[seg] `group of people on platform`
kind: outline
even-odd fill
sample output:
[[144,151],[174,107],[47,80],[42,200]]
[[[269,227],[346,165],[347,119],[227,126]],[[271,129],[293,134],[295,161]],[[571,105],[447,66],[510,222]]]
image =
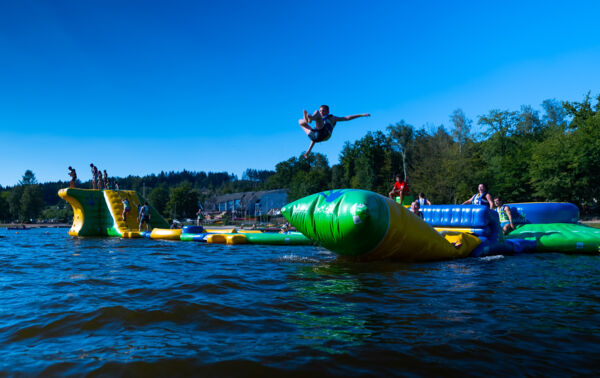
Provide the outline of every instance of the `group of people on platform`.
[[[501,226],[504,234],[508,234],[515,229],[510,208],[509,206],[504,204],[500,196],[493,197],[488,193],[486,184],[479,184],[477,193],[462,204],[468,204],[488,206],[489,208],[498,212]],[[400,175],[396,175],[394,185],[392,189],[388,194],[389,198],[393,199],[397,198],[397,201],[402,204],[405,198],[410,196],[410,189],[407,182],[402,179]],[[416,215],[423,218],[423,214],[420,209],[424,206],[431,205],[431,202],[425,197],[424,193],[420,192],[417,199],[411,202],[409,210]]]
[[[102,171],[97,168],[92,162],[90,165],[92,173],[92,189],[110,189],[119,190],[118,182],[113,178],[112,180],[109,178],[106,170]],[[77,174],[75,169],[70,166],[68,168],[71,179],[69,183],[70,188],[75,188],[77,178]]]
[[90,166],[92,173],[92,189],[109,189],[119,190],[117,181],[113,178],[112,180],[109,178],[106,170],[103,171],[99,169],[91,162]]

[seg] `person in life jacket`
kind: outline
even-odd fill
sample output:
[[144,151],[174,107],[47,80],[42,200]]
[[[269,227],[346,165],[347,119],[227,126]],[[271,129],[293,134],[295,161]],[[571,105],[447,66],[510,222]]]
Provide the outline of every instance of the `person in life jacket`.
[[505,235],[509,233],[515,229],[513,222],[512,217],[511,211],[509,206],[504,204],[499,196],[494,198],[494,203],[499,216],[501,226]]
[[140,207],[139,214],[139,231],[141,231],[142,224],[145,223],[146,225],[146,231],[148,231],[149,230],[150,212],[149,206],[147,201],[145,201],[144,205]]
[[491,195],[487,191],[487,186],[483,183],[478,185],[478,193],[474,195],[468,200],[463,203],[464,204],[483,205],[488,207],[493,210],[493,200]]
[[395,181],[393,189],[388,194],[389,198],[394,199],[394,197],[398,196],[400,197],[399,202],[401,204],[403,203],[404,197],[405,195],[409,195],[410,194],[410,190],[408,184],[408,183],[401,179],[401,178],[400,174],[396,174],[395,179]]
[[[370,117],[369,113],[353,115],[342,117],[338,117],[330,114],[328,105],[321,105],[318,111],[316,111],[310,116],[306,110],[303,111],[304,115],[303,119],[299,119],[299,124],[311,141],[311,143],[308,149],[304,155],[306,159],[316,143],[326,141],[331,137],[334,128],[337,122],[348,121],[361,117]],[[315,128],[311,128],[310,123],[315,120]]]
[[418,195],[418,199],[417,200],[419,203],[420,207],[426,206],[427,205],[431,205],[431,202],[426,198],[424,193],[422,192],[421,191]]

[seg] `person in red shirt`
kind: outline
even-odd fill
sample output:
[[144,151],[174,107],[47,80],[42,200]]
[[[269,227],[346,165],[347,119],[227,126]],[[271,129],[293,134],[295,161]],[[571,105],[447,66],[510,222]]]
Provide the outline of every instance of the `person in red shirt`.
[[407,183],[401,179],[401,177],[398,173],[395,178],[395,182],[392,191],[388,193],[389,198],[394,199],[394,197],[399,196],[400,198],[399,203],[401,204],[403,203],[404,195],[407,195],[411,192]]

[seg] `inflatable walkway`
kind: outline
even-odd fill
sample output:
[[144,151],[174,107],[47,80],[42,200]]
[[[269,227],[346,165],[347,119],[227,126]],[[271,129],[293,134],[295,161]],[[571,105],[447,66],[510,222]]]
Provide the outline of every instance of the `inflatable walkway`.
[[[110,190],[94,190],[69,188],[59,190],[58,194],[72,206],[74,214],[72,226],[69,231],[70,236],[113,236],[129,238],[142,236],[138,231],[137,216],[137,209],[141,202],[136,192],[127,190],[116,191]],[[156,210],[150,207],[150,229],[157,227],[168,228],[168,223]],[[125,223],[122,216],[123,206],[121,201],[126,198],[130,201],[131,210]]]
[[590,227],[578,223],[579,215],[578,207],[570,203],[517,203],[508,205],[513,215],[513,222],[517,228],[507,236],[508,241],[516,239],[523,239],[535,244],[535,250],[539,252],[552,252],[594,254],[600,253],[600,229]]

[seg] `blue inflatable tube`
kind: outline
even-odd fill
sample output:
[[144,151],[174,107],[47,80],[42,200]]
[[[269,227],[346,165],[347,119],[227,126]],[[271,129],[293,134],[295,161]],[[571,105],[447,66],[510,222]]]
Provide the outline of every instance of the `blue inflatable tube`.
[[182,230],[182,233],[187,234],[198,234],[205,233],[204,229],[202,226],[190,225],[186,225],[188,226],[184,226]]
[[561,223],[577,223],[579,218],[579,210],[574,204],[568,203],[546,203],[538,202],[536,203],[523,203],[507,204],[510,208],[514,224],[538,224]]
[[425,222],[433,227],[446,228],[469,229],[469,231],[479,237],[483,237],[491,243],[494,243],[503,241],[503,236],[499,221],[498,213],[488,207],[479,205],[432,205],[421,208]]

